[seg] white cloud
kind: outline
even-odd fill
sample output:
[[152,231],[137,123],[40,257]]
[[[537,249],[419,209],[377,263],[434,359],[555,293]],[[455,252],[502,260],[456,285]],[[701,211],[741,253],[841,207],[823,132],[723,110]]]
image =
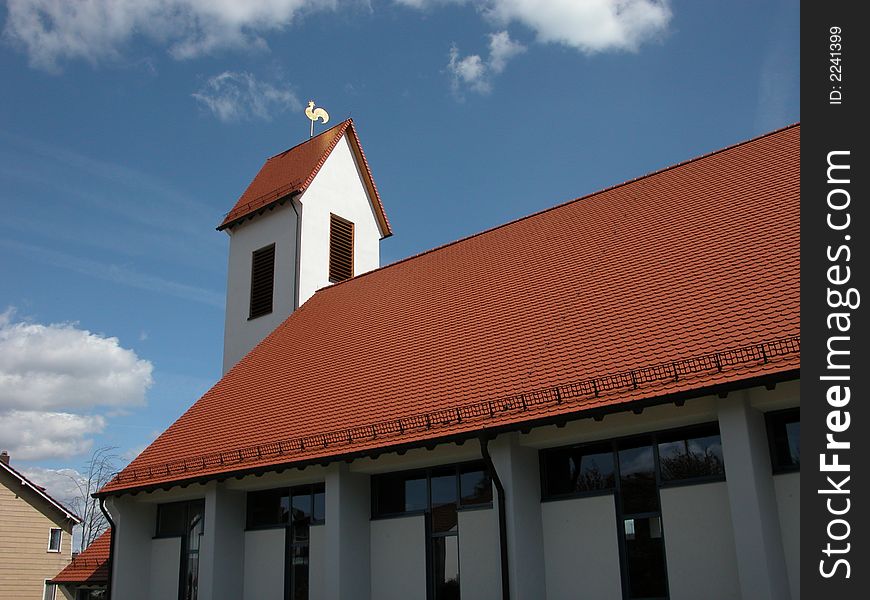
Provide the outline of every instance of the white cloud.
[[484,14],[503,26],[513,23],[524,25],[534,31],[539,42],[561,44],[590,54],[610,50],[636,50],[642,43],[663,33],[670,21],[671,13],[668,0],[546,0],[489,0],[482,3]]
[[19,470],[32,482],[44,488],[49,495],[56,500],[71,508],[74,500],[80,496],[80,486],[85,486],[85,477],[76,470],[68,468],[62,469],[54,469],[38,467],[28,467]]
[[0,442],[14,459],[27,460],[61,459],[86,453],[91,449],[93,442],[91,436],[101,432],[106,424],[105,418],[98,415],[80,415],[62,412],[30,411],[11,410],[0,413]]
[[92,436],[106,428],[106,417],[88,412],[99,407],[108,407],[115,410],[145,404],[145,392],[152,385],[152,363],[139,357],[131,350],[121,347],[117,338],[101,336],[67,323],[46,325],[24,321],[14,321],[12,309],[0,314],[0,446],[20,460],[37,460],[49,458],[65,458],[86,453],[92,446]]
[[507,31],[502,31],[494,34],[490,34],[489,55],[487,60],[482,59],[479,55],[474,54],[461,58],[456,45],[451,46],[447,70],[451,78],[451,84],[455,93],[459,93],[461,86],[465,85],[470,89],[478,93],[484,94],[491,91],[491,80],[493,75],[501,73],[505,68],[509,60],[525,51],[525,47],[511,39]]
[[12,311],[8,310],[0,316],[0,408],[29,410],[86,409],[98,406],[123,407],[144,405],[145,393],[152,383],[152,363],[139,358],[134,351],[120,347],[118,338],[101,336],[67,323],[45,325],[23,321],[12,322]]
[[4,36],[12,43],[25,51],[32,66],[56,71],[59,61],[66,59],[82,59],[94,64],[119,57],[121,48],[136,35],[141,35],[159,44],[166,45],[171,55],[179,59],[193,58],[223,48],[262,48],[266,46],[262,34],[284,29],[301,13],[315,10],[334,9],[339,0],[266,0],[241,2],[237,0],[7,0],[7,16]]
[[300,110],[302,105],[289,86],[258,80],[252,73],[227,71],[210,78],[202,88],[192,96],[215,115],[220,120],[226,122],[253,119],[270,120],[273,114],[289,110]]

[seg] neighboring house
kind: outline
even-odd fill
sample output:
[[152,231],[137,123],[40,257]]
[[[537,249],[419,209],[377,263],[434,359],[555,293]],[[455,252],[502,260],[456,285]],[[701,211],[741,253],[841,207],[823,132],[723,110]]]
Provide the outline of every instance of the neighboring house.
[[74,557],[70,563],[59,573],[52,580],[67,597],[73,600],[104,600],[107,596],[106,590],[108,582],[108,565],[111,542],[111,530],[107,530],[95,540],[80,554]]
[[[530,600],[659,598],[694,600],[799,598],[799,128],[798,124],[630,181],[378,269],[378,241],[391,232],[353,125],[349,120],[269,160],[220,226],[230,237],[223,378],[97,494],[114,520],[112,591],[115,600],[315,600]],[[444,194],[455,189],[446,173]]]
[[63,597],[50,581],[54,575],[68,564],[72,555],[72,529],[81,522],[78,517],[11,466],[9,456],[5,451],[0,454],[0,600],[59,600]]

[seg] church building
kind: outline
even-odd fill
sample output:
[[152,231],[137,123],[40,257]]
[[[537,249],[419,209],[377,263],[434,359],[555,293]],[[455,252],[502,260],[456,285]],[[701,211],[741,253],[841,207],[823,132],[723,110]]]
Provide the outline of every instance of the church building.
[[799,377],[800,373],[799,188],[800,125],[794,125],[548,209],[386,266],[380,266],[379,241],[393,233],[353,122],[348,120],[268,160],[217,228],[230,236],[223,377],[98,494],[113,527],[108,589],[115,600],[620,600],[637,599],[782,600],[799,598]]

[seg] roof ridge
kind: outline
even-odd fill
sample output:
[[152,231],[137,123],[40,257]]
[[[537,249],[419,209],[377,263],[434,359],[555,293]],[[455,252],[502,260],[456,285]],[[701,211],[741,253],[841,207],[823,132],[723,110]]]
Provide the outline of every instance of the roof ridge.
[[469,235],[434,247],[358,275],[346,280],[334,283],[317,290],[315,295],[373,274],[399,265],[421,257],[513,225],[526,220],[531,219],[580,201],[589,199],[599,195],[652,177],[659,174],[670,171],[737,148],[796,127],[801,126],[799,121],[794,123],[704,154],[679,162],[645,174],[560,203],[530,214],[508,221]]
[[293,146],[266,158],[266,162],[289,152],[328,133],[333,130],[347,123],[352,122],[352,118],[349,117],[343,121],[329,128],[318,134],[300,142]]

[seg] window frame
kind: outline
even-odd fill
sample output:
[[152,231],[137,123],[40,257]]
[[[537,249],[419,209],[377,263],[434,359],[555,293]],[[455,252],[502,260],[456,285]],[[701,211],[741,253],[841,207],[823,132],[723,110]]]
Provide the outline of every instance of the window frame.
[[[314,482],[312,483],[295,485],[293,486],[282,486],[274,488],[267,488],[260,490],[250,490],[246,492],[245,521],[245,531],[254,531],[283,528],[289,528],[292,524],[292,499],[295,491],[299,491],[308,488],[308,493],[311,500],[311,514],[309,518],[309,526],[325,525],[326,521],[325,508],[323,518],[316,518],[314,513],[315,497],[319,492],[325,494],[325,482]],[[261,492],[274,492],[279,490],[284,491],[288,500],[288,506],[291,512],[288,516],[288,522],[279,522],[264,524],[251,524],[248,505],[250,498],[250,494]]]
[[[456,506],[458,512],[492,508],[493,501],[468,504],[462,504],[461,487],[461,476],[463,472],[471,472],[478,466],[490,479],[490,488],[492,488],[492,477],[482,460],[472,460],[458,463],[452,463],[437,466],[381,473],[372,475],[371,496],[371,520],[377,520],[419,515],[425,515],[431,512],[431,480],[433,471],[437,476],[442,476],[445,469],[452,469],[456,480],[457,492]],[[388,512],[378,513],[377,487],[373,481],[377,479],[390,476],[399,477],[405,477],[415,475],[422,475],[426,482],[426,488],[427,508],[408,511]],[[438,470],[443,473],[437,474]]]
[[[57,584],[51,583],[50,579],[44,579],[43,600],[56,600],[57,594]],[[50,589],[51,595],[47,595]]]
[[[47,552],[52,553],[62,553],[62,546],[63,532],[62,528],[58,527],[50,527],[48,541]],[[57,538],[57,548],[52,548],[53,533],[58,531]]]
[[[275,272],[276,260],[277,259],[276,244],[272,243],[252,251],[251,256],[251,273],[249,295],[249,315],[247,320],[250,321],[274,313]],[[271,249],[272,258],[271,265],[271,280],[269,285],[270,289],[269,309],[265,311],[254,313],[254,290],[255,268],[258,255]]]

